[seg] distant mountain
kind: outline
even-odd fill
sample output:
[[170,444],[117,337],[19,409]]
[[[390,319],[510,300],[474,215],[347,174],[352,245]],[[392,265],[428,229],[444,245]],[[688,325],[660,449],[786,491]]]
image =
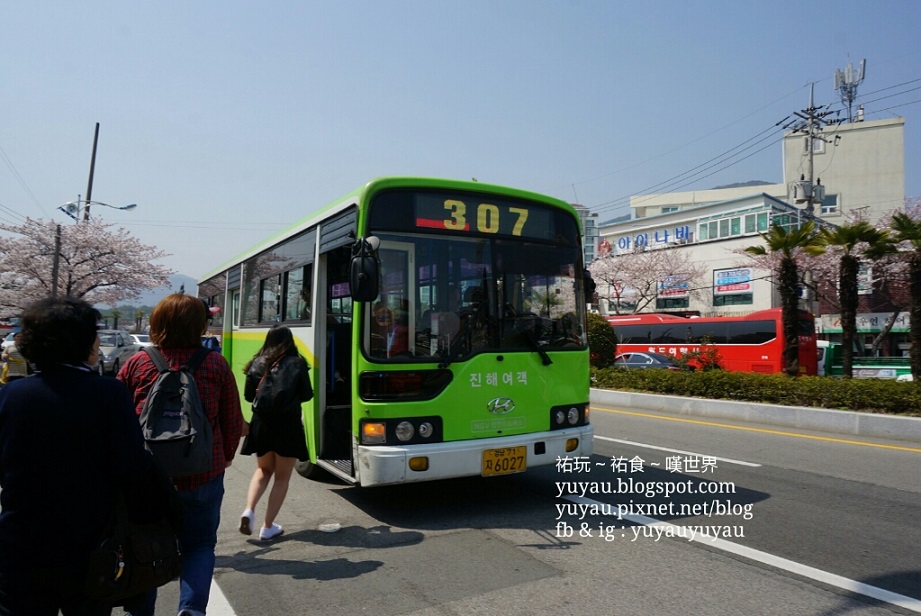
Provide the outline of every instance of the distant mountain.
[[138,298],[125,303],[137,306],[153,306],[166,296],[172,293],[178,292],[184,286],[185,293],[194,294],[197,288],[197,279],[180,274],[174,274],[169,277],[169,285],[162,286],[142,293]]

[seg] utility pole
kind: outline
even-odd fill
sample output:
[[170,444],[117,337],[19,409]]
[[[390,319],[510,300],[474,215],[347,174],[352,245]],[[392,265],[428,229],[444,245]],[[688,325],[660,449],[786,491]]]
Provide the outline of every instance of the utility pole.
[[53,298],[57,298],[59,269],[61,245],[61,227],[58,223],[56,226],[54,249],[52,279],[52,289],[51,294]]
[[805,146],[807,150],[807,161],[806,174],[801,174],[801,179],[794,184],[794,203],[805,203],[805,211],[808,217],[814,217],[815,204],[823,202],[825,194],[825,187],[821,185],[820,179],[814,181],[814,158],[816,142],[826,143],[825,139],[821,134],[824,126],[830,124],[839,124],[842,120],[827,120],[828,116],[837,113],[826,109],[814,106],[814,82],[810,87],[810,93],[809,106],[805,109],[793,113],[799,118],[786,125],[784,129],[790,129],[795,133],[805,133]]
[[100,123],[95,123],[95,131],[92,152],[90,169],[86,194],[87,194],[86,203],[84,209],[84,221],[88,221],[90,217],[90,207],[92,196],[92,190],[96,155]]

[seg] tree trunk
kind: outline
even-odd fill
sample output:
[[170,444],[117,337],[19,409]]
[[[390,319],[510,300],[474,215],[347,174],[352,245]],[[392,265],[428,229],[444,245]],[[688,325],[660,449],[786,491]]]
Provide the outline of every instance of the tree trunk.
[[852,378],[853,374],[854,342],[857,330],[856,317],[858,302],[857,287],[859,260],[852,255],[846,255],[841,258],[839,276],[839,296],[841,315],[842,337],[842,350],[843,370],[845,378]]
[[780,272],[780,282],[779,289],[781,297],[784,344],[784,369],[787,375],[796,377],[799,372],[798,347],[799,337],[798,327],[799,315],[798,282],[798,274],[795,261],[791,258],[784,258],[781,263]]

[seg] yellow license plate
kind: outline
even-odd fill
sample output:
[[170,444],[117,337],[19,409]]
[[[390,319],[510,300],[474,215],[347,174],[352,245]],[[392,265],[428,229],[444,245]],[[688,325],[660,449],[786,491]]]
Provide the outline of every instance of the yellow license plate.
[[527,446],[517,446],[508,448],[484,450],[482,461],[482,476],[488,476],[508,474],[526,471]]

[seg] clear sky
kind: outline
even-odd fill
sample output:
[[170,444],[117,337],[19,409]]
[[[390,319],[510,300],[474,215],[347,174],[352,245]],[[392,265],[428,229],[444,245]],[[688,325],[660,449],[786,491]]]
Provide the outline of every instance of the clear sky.
[[271,234],[377,176],[396,174],[472,179],[542,192],[593,208],[601,222],[625,213],[629,194],[701,189],[750,180],[782,181],[781,129],[776,124],[809,104],[809,83],[815,83],[815,103],[842,110],[833,71],[867,59],[867,74],[857,93],[869,119],[905,117],[906,196],[921,197],[921,2],[914,0],[851,1],[651,0],[647,1],[515,0],[172,1],[12,0],[0,6],[0,221],[18,223],[26,216],[72,223],[57,207],[86,193],[95,124],[101,123],[92,198],[112,205],[139,204],[131,213],[96,207],[90,211],[171,254],[162,264],[196,279]]

